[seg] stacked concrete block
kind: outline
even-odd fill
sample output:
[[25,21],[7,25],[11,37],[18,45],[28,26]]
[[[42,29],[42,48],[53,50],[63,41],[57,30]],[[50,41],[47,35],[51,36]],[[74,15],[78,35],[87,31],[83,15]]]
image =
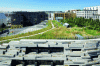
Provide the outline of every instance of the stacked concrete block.
[[34,65],[25,65],[28,66],[36,66]]
[[[36,66],[38,63],[39,65],[40,66],[44,65],[42,64],[40,63],[44,63],[42,61],[48,62],[48,66],[50,65],[51,66],[64,66],[62,65],[68,66],[72,66],[70,65],[77,66],[96,66],[100,65],[99,62],[100,64],[100,42],[99,38],[98,40],[79,40],[81,41],[74,40],[70,41],[72,40],[65,40],[67,41],[61,40],[62,41],[58,40],[31,40],[33,39],[29,40],[29,39],[27,40],[23,39],[19,41],[12,41],[7,44],[7,43],[1,45],[0,48],[3,48],[0,51],[1,55],[0,53],[0,59],[2,66],[5,64],[8,65],[14,66],[13,62],[14,64],[15,62],[15,66],[19,65],[18,64],[17,62],[23,62],[25,66],[26,63],[26,66],[31,65]],[[10,46],[9,47],[9,48],[6,47]],[[4,54],[2,53],[5,52]],[[21,64],[23,63],[18,63]],[[28,62],[29,61],[31,62]],[[36,62],[33,62],[34,61]],[[5,63],[6,62],[8,63]]]
[[8,65],[9,66],[11,64],[11,60],[10,59],[8,60],[2,61],[2,64]]
[[38,65],[41,66],[52,66],[50,65]]
[[83,48],[83,45],[81,44],[69,44],[69,47],[76,48],[76,47]]
[[35,60],[35,57],[31,55],[31,56],[24,57],[23,59],[26,60]]
[[17,64],[19,65],[15,65],[18,66],[24,66],[21,64]]

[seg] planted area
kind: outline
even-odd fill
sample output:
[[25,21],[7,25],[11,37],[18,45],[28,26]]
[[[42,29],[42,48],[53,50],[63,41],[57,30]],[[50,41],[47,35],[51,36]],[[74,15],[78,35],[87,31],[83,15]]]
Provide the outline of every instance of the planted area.
[[13,25],[12,24],[11,29],[19,28],[22,28],[24,26],[20,25]]
[[24,33],[16,35],[3,37],[0,38],[0,41],[5,40],[12,39],[20,37],[33,35],[38,33],[43,32],[47,30],[52,28],[51,21],[49,19],[48,23],[45,24],[48,25],[47,27],[39,30],[26,33]]
[[81,17],[79,18],[75,17],[77,18],[71,18],[63,20],[60,21],[63,23],[67,23],[65,22],[69,23],[71,27],[74,27],[76,25],[78,27],[86,27],[86,29],[89,29],[96,30],[100,31],[100,27],[98,26],[100,26],[100,22],[99,19],[94,20],[90,18],[91,19],[85,19]]
[[[55,27],[55,28],[49,31],[39,35],[28,37],[22,39],[75,39],[79,38],[74,35],[78,34],[84,37],[84,39],[95,38],[99,38],[100,36],[97,35],[100,35],[100,31],[98,30],[89,29],[88,27],[89,25],[86,26],[86,25],[82,26],[79,26],[82,24],[75,23],[74,26],[72,22],[71,24],[71,28],[67,28],[63,26],[64,25],[60,23],[63,21],[59,22],[56,22],[58,21],[54,20],[52,21]],[[78,19],[83,19],[81,18],[75,18]],[[65,22],[67,21],[63,22],[63,23],[67,23]],[[90,20],[88,19],[87,19],[85,20]],[[85,26],[87,27],[85,28],[84,26]],[[70,17],[70,19],[71,19],[71,18]],[[66,20],[67,20],[67,19],[66,18]],[[72,27],[72,25],[73,25],[73,26]]]
[[[78,34],[84,37],[84,39],[95,38],[99,38],[100,37],[99,34],[100,36],[100,31],[98,26],[95,25],[100,25],[100,22],[97,20],[90,19],[78,18],[70,18],[68,19],[62,20],[59,22],[55,21],[57,20],[52,20],[53,25],[54,23],[55,28],[42,34],[37,35],[33,36],[29,36],[29,35],[33,35],[47,30],[51,28],[52,28],[51,21],[49,20],[47,24],[48,26],[46,28],[39,30],[31,32],[25,33],[24,35],[24,33],[14,36],[4,37],[0,38],[0,40],[12,39],[13,38],[17,38],[19,39],[15,39],[13,40],[28,39],[76,39],[78,38],[74,35]],[[62,22],[63,23],[69,23],[71,27],[72,28],[67,28],[63,26],[64,25],[60,23]],[[28,36],[30,37],[18,38],[19,37],[23,37],[24,36]]]

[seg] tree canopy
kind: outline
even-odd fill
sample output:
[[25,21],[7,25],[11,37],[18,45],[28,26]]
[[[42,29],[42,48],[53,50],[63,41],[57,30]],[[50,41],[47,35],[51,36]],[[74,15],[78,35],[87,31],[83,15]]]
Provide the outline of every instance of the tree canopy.
[[76,25],[79,27],[87,27],[88,29],[99,30],[100,32],[100,26],[99,28],[100,24],[100,23],[99,19],[93,20],[92,18],[88,19],[86,19],[83,17],[78,18],[76,17],[74,18],[72,17],[64,20],[62,20],[59,22],[65,23],[69,23],[70,26],[73,27]]

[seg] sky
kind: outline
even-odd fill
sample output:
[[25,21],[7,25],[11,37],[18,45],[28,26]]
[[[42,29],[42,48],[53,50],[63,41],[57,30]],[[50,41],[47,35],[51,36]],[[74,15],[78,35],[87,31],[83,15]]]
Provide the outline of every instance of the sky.
[[63,11],[75,9],[83,9],[85,7],[100,6],[100,0],[0,0],[0,11]]

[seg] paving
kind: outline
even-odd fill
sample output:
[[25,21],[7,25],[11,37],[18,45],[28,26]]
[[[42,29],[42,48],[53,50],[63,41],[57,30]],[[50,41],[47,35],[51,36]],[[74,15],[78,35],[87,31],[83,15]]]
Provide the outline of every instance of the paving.
[[8,43],[4,43],[1,45],[0,46],[0,66],[100,66],[100,39],[92,40],[94,39],[88,40],[66,40],[46,39],[48,40],[40,39],[22,39],[18,41],[11,41]]
[[[3,37],[8,36],[15,35],[23,33],[26,33],[38,30],[42,29],[46,27],[47,27],[46,22],[47,22],[49,21],[44,21],[36,25],[26,27],[14,29],[9,29],[9,34],[7,34],[8,32],[1,34],[0,33],[0,37]],[[11,35],[10,33],[11,32],[14,31]]]

